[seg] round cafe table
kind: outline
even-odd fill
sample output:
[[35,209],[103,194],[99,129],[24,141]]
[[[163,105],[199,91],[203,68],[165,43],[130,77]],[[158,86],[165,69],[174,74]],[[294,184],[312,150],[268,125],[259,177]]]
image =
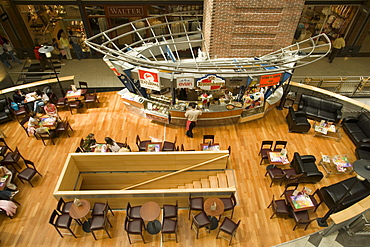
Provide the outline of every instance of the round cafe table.
[[161,209],[157,202],[149,201],[142,205],[140,211],[140,215],[143,220],[148,221],[149,221],[147,225],[147,230],[150,234],[154,235],[160,232],[161,228],[161,224],[160,221],[156,220],[159,217]]
[[86,219],[86,215],[89,213],[90,209],[90,202],[84,199],[80,199],[80,201],[82,205],[80,206],[78,206],[74,203],[73,202],[69,210],[69,215],[74,219],[79,219],[84,218],[85,220],[85,222],[83,224],[83,230],[86,232],[90,232],[91,219]]
[[[205,200],[204,205],[204,210],[207,215],[211,216],[210,221],[211,219],[211,225],[210,229],[213,230],[217,228],[218,226],[218,219],[214,216],[220,216],[224,211],[224,204],[221,199],[217,198],[209,198]],[[213,211],[211,208],[212,204],[213,205],[216,204],[216,207]]]

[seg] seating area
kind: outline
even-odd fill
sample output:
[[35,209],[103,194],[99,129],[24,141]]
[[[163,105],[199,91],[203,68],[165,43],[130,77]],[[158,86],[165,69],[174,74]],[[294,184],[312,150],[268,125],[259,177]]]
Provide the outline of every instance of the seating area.
[[[286,134],[285,116],[287,111],[281,111],[271,110],[265,119],[248,123],[248,128],[242,124],[231,128],[238,128],[236,134],[225,128],[194,128],[194,139],[189,140],[167,127],[166,139],[163,138],[163,129],[158,128],[158,124],[131,116],[127,119],[128,113],[119,107],[104,101],[112,110],[112,115],[106,115],[103,120],[100,114],[91,114],[92,110],[102,111],[102,106],[98,109],[89,109],[89,116],[93,123],[87,123],[84,118],[86,114],[73,114],[60,108],[62,120],[67,117],[74,131],[69,139],[65,133],[61,134],[67,138],[60,138],[55,145],[41,145],[41,141],[34,138],[27,138],[17,122],[9,122],[10,125],[3,125],[7,143],[14,152],[16,145],[24,158],[34,161],[38,170],[43,176],[35,175],[31,181],[33,188],[27,183],[19,183],[20,192],[16,197],[22,205],[17,212],[16,217],[27,217],[23,205],[35,208],[40,204],[35,198],[52,202],[53,209],[46,203],[45,210],[47,217],[40,218],[45,224],[43,228],[53,242],[61,246],[68,244],[74,244],[87,245],[95,242],[94,238],[91,233],[85,233],[82,227],[75,221],[71,221],[70,228],[77,237],[69,236],[60,237],[53,226],[47,223],[52,212],[57,203],[51,196],[68,154],[75,151],[81,139],[91,132],[95,133],[98,141],[109,135],[122,142],[127,139],[134,152],[138,150],[134,142],[137,132],[144,141],[152,136],[173,142],[177,136],[176,146],[183,144],[184,149],[192,149],[199,150],[199,144],[203,142],[203,135],[209,133],[215,133],[215,139],[222,147],[233,146],[233,152],[231,156],[229,166],[238,169],[236,187],[245,189],[238,191],[238,204],[231,219],[231,210],[224,212],[217,229],[204,232],[202,227],[197,240],[195,231],[190,229],[191,222],[188,218],[188,211],[179,206],[177,222],[168,221],[171,225],[177,225],[177,239],[180,244],[186,243],[192,245],[203,244],[226,246],[230,242],[220,238],[216,240],[217,233],[227,216],[236,224],[241,221],[232,242],[232,246],[243,246],[250,241],[262,246],[269,246],[312,233],[320,229],[315,222],[311,222],[304,232],[305,226],[298,225],[293,232],[296,223],[293,218],[281,219],[277,217],[269,219],[272,213],[271,208],[267,209],[273,195],[277,198],[284,190],[285,182],[280,186],[276,185],[269,188],[271,181],[269,177],[263,178],[266,171],[266,165],[259,165],[261,158],[258,154],[262,140],[284,140],[288,142],[286,146],[289,160],[292,161],[294,152],[314,155],[318,160],[322,153],[332,154],[349,152],[347,147],[353,144],[345,134],[339,143],[313,138],[309,135]],[[125,211],[115,211],[120,208],[113,206],[114,217],[109,211],[108,218],[113,227],[106,223],[111,240],[105,230],[93,231],[96,236],[96,243],[103,242],[115,244],[120,243],[128,245],[129,241],[124,228],[126,215]],[[312,189],[311,195],[319,188],[327,186],[352,175],[332,175],[329,179],[324,178],[315,184],[300,183],[299,190],[306,186]],[[259,215],[259,227],[263,228],[265,234],[271,236],[267,239],[250,236],[251,230],[257,227],[256,221],[253,215]],[[152,235],[142,229],[145,241],[155,246],[162,240],[161,233]],[[308,212],[311,219],[324,215],[328,209],[325,203],[322,203],[313,215],[314,208]],[[122,127],[114,128],[115,124],[108,120],[118,111],[122,111],[127,116],[117,116],[117,121],[123,122]],[[163,234],[165,242],[171,246],[176,244],[176,234]],[[115,94],[104,93],[100,95],[100,99],[112,97],[108,102],[114,102]],[[140,236],[131,235],[133,243],[136,236],[139,240],[135,245],[144,246]],[[19,140],[17,136],[21,136],[28,141],[13,145]],[[0,238],[6,243],[11,240],[3,233]],[[140,128],[131,129],[133,123],[140,122]],[[42,243],[38,240],[30,239],[25,233],[25,238],[34,243]],[[250,137],[258,131],[263,133],[254,139]],[[133,202],[131,206],[139,206],[144,203]],[[51,186],[40,186],[47,180]],[[10,220],[4,216],[3,226]],[[275,230],[283,233],[283,236],[275,234]],[[220,230],[220,235],[231,236]],[[354,153],[348,155],[353,162]],[[336,149],[329,153],[332,147],[334,143]],[[69,233],[67,228],[58,230]],[[73,198],[68,198],[66,202],[73,202]],[[323,171],[322,166],[317,166],[319,171]],[[93,201],[90,206],[90,213],[93,208]],[[25,167],[21,158],[21,168]],[[197,193],[192,193],[192,197],[197,197]],[[176,200],[172,200],[172,205],[176,205]],[[195,215],[202,211],[192,211]],[[28,222],[23,222],[24,226],[29,226]],[[98,119],[103,121],[96,126]],[[10,232],[15,228],[9,225]],[[115,205],[113,201],[109,200],[109,204]],[[127,205],[122,203],[121,209]],[[282,169],[289,168],[287,164]],[[163,218],[158,218],[163,224]],[[267,158],[263,163],[268,164]],[[268,130],[264,132],[262,126]],[[106,200],[100,200],[101,204]],[[160,203],[161,208],[165,205]],[[26,189],[28,193],[23,193]],[[271,149],[274,150],[274,144]]]

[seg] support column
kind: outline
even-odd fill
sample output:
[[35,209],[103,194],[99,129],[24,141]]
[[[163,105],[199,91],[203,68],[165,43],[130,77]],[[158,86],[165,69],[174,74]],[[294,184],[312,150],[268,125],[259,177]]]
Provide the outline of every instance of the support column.
[[263,55],[287,46],[291,44],[305,1],[301,0],[287,0],[283,1],[279,0],[204,0],[204,22],[203,26],[205,42],[203,50],[207,49],[211,58],[242,57],[250,57]]

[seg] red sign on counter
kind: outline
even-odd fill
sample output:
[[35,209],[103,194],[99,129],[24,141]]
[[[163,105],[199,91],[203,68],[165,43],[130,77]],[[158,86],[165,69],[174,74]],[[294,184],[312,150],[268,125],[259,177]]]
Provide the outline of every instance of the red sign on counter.
[[259,86],[262,87],[272,86],[276,85],[280,82],[281,74],[280,72],[279,74],[265,75],[264,75],[260,77]]

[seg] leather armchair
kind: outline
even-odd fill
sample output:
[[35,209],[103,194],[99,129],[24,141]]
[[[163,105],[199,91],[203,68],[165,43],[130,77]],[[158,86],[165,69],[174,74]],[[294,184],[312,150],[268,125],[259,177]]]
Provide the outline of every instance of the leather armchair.
[[355,152],[355,156],[356,154],[357,159],[365,159],[370,160],[370,142],[360,142],[356,147]]
[[289,111],[287,116],[286,117],[287,122],[289,130],[289,132],[292,132],[305,133],[309,131],[311,126],[307,120],[306,116],[304,112],[298,111],[295,112],[293,108],[291,107],[289,107]]
[[348,135],[355,145],[357,145],[361,142],[370,142],[370,118],[364,113],[362,113],[356,117],[348,117],[344,118],[342,122],[342,126],[345,131]]
[[297,174],[303,173],[304,174],[300,177],[299,182],[314,183],[318,182],[324,177],[322,172],[319,171],[315,163],[316,159],[313,155],[302,155],[302,156],[297,152],[295,152],[294,155],[293,159],[290,165],[293,169],[294,168]]
[[14,120],[13,119],[6,99],[0,99],[0,123],[4,123],[10,121]]

